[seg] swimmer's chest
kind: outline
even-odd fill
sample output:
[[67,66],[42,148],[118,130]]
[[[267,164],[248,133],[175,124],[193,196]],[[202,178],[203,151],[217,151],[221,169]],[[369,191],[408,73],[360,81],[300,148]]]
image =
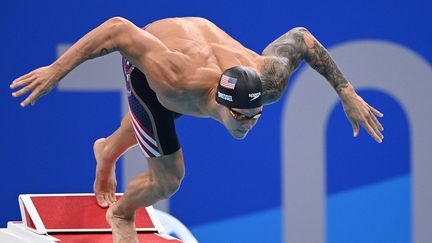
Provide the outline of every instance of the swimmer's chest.
[[[215,100],[210,96],[213,96],[214,90],[217,86],[219,74],[212,72],[205,72],[201,71],[197,71],[197,75],[191,75],[190,79],[180,80],[175,92],[156,92],[159,102],[168,109],[178,113],[200,117],[209,117],[208,103]],[[207,73],[206,75],[202,76],[198,73]],[[203,79],[194,79],[201,77]]]
[[163,106],[169,110],[176,112],[180,114],[189,115],[197,117],[208,117],[209,113],[207,109],[209,100],[209,96],[193,97],[188,97],[190,98],[183,97],[167,96],[157,95],[158,100]]

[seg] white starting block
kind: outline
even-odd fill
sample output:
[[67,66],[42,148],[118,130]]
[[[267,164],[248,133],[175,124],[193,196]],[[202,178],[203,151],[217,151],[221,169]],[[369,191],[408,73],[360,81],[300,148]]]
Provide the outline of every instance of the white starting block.
[[[50,243],[55,242],[78,243],[113,243],[112,238],[111,229],[105,219],[105,214],[107,209],[102,208],[97,205],[94,194],[35,194],[31,195],[20,195],[19,200],[22,222],[8,222],[7,229],[0,229],[0,243]],[[139,241],[142,243],[148,242],[155,243],[173,243],[184,242],[162,233],[163,227],[152,206],[136,210],[135,220]],[[116,195],[120,197],[121,193]]]

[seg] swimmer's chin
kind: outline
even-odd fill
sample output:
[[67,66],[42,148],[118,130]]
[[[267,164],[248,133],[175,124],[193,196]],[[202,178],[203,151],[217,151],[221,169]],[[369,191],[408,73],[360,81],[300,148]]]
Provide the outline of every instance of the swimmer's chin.
[[230,133],[232,136],[234,138],[238,140],[243,140],[247,135],[249,131],[243,131],[233,130],[235,131],[230,131]]

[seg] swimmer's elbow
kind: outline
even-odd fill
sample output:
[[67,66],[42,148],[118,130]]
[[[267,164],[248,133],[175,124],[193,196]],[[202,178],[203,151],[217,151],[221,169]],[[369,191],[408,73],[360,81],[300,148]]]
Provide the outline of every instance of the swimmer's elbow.
[[122,17],[112,17],[104,23],[110,36],[110,40],[112,45],[114,46],[116,50],[120,50],[126,46],[128,45],[128,41],[127,35],[128,37],[131,30],[135,25],[133,23],[126,19]]
[[294,27],[296,28],[292,28],[290,31],[290,32],[298,34],[302,34],[307,33],[309,32],[307,28],[303,27]]
[[288,78],[284,77],[286,78],[280,79],[276,79],[264,80],[267,82],[263,82],[263,87],[262,98],[263,104],[267,105],[275,103],[279,101],[283,94],[287,86],[288,82]]
[[264,105],[268,105],[273,104],[279,101],[282,95],[282,92],[274,90],[270,90],[272,91],[263,91],[263,95],[262,97],[263,103]]
[[106,22],[106,23],[117,27],[126,25],[132,22],[130,22],[130,21],[122,17],[113,17],[109,19]]

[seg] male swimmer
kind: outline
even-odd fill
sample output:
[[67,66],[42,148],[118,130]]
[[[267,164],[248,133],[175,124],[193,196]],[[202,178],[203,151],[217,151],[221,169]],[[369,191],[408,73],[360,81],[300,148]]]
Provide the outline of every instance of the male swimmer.
[[[114,242],[138,242],[134,221],[134,213],[138,208],[151,205],[159,200],[168,198],[177,191],[184,175],[184,163],[181,147],[177,138],[174,122],[180,115],[188,115],[211,118],[223,124],[235,139],[243,139],[254,126],[260,117],[264,106],[278,101],[287,86],[290,76],[304,60],[330,83],[340,98],[347,117],[353,126],[354,136],[358,136],[360,124],[378,143],[383,140],[383,128],[376,116],[382,117],[381,113],[366,103],[355,91],[353,87],[342,74],[328,52],[306,28],[294,28],[268,45],[261,55],[243,46],[218,27],[206,19],[192,17],[163,19],[150,24],[143,30],[124,18],[113,17],[84,36],[51,65],[39,68],[13,81],[10,87],[18,90],[13,93],[14,98],[30,92],[27,98],[21,103],[22,107],[35,103],[41,96],[47,94],[61,79],[82,62],[117,51],[122,54],[130,111],[123,119],[120,128],[110,136],[96,141],[94,147],[97,164],[94,188],[98,204],[103,207],[109,206],[106,217],[113,230]],[[122,199],[116,202],[114,197],[116,182],[114,172],[115,162],[127,149],[138,144],[148,160],[148,171],[139,175],[129,183]]]

